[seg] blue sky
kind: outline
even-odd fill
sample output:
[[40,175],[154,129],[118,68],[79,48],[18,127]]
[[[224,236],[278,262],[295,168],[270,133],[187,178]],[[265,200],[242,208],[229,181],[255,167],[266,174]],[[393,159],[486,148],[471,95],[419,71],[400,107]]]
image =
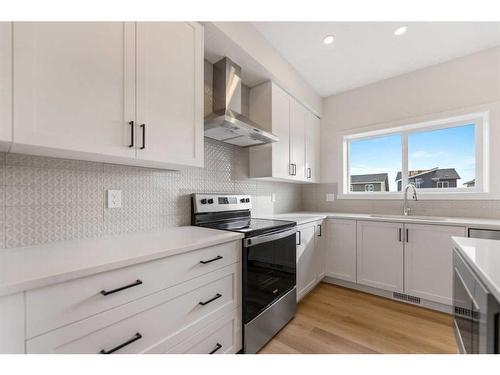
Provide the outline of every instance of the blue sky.
[[[457,186],[463,188],[463,183],[475,178],[475,137],[474,124],[459,127],[437,130],[411,133],[408,138],[409,170],[419,169],[444,168],[455,168],[460,176]],[[401,138],[398,134],[366,140],[352,141],[350,145],[350,162],[351,174],[389,173],[390,191],[396,191],[395,177],[397,172],[401,171],[402,165]]]

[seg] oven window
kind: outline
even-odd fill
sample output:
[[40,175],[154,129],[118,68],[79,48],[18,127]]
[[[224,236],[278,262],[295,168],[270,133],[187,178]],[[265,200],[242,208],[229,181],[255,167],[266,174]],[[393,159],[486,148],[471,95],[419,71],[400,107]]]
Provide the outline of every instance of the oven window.
[[244,253],[243,291],[244,319],[246,324],[296,285],[296,234],[284,238],[260,244],[243,249]]

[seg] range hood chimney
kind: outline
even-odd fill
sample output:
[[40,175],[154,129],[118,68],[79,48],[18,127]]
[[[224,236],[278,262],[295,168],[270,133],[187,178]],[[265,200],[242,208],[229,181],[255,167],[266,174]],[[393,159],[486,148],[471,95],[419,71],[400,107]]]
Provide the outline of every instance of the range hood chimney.
[[210,115],[206,116],[204,122],[205,132],[205,136],[214,139],[235,145],[246,147],[279,141],[278,137],[269,132],[260,129],[259,125],[241,114],[241,67],[236,64],[226,56],[213,65],[213,111]]

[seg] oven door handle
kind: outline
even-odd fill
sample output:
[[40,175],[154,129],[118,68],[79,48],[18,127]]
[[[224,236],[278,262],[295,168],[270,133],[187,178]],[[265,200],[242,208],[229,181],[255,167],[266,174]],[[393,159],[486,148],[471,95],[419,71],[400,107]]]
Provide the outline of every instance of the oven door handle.
[[247,248],[253,246],[264,243],[269,242],[287,237],[291,235],[294,235],[297,231],[296,227],[293,227],[293,228],[285,230],[280,232],[268,234],[263,235],[244,239],[243,244],[243,246]]

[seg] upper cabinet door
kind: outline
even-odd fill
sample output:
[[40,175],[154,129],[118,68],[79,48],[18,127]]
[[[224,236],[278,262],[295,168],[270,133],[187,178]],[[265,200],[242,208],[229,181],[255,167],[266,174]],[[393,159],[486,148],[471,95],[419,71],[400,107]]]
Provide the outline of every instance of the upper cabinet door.
[[319,182],[320,178],[320,119],[310,112],[306,112],[305,137],[306,141],[305,146],[305,166],[306,180],[310,182]]
[[13,80],[14,102],[14,144],[11,151],[94,160],[110,160],[134,157],[135,151],[131,144],[131,127],[128,123],[134,119],[134,24],[118,22],[21,22],[13,25],[13,46],[14,76]]
[[12,141],[12,23],[8,22],[0,22],[0,152],[8,151]]
[[357,283],[394,292],[403,292],[403,225],[398,223],[359,221],[357,223]]
[[203,27],[198,22],[137,22],[137,114],[139,142],[138,158],[159,164],[164,163],[184,165],[203,166]]
[[441,226],[434,225],[414,224],[405,224],[405,293],[410,295],[420,297],[432,301],[452,305],[453,256],[453,244],[451,238],[453,236],[465,236],[466,232],[464,227]]
[[279,138],[278,142],[272,144],[272,176],[280,178],[289,178],[291,173],[290,162],[290,97],[283,91],[274,85],[272,85],[272,132]]
[[305,159],[305,127],[306,109],[300,104],[291,98],[290,105],[290,162],[293,173],[293,178],[297,180],[306,180]]

